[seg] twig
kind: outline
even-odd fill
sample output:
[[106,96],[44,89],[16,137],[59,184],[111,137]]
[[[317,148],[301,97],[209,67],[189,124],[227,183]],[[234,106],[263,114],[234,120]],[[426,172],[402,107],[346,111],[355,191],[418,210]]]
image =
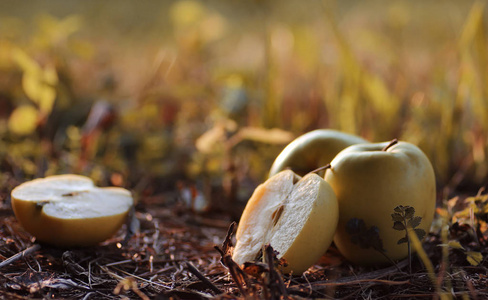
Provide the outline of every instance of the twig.
[[[252,296],[254,292],[254,286],[250,282],[248,277],[246,273],[241,269],[237,263],[233,261],[231,255],[226,255],[222,258],[224,266],[226,266],[230,273],[233,279],[244,298]],[[252,290],[249,293],[248,289]]]
[[0,268],[2,268],[9,265],[14,262],[24,257],[33,253],[34,252],[38,251],[41,247],[39,244],[34,244],[34,245],[14,255],[0,263]]
[[217,294],[222,294],[223,292],[217,287],[199,271],[191,262],[187,262],[186,265],[187,268],[190,272],[196,276],[206,285],[213,291]]
[[222,249],[215,245],[214,248],[215,249],[220,253],[221,257],[221,263],[225,266],[227,267],[224,261],[224,257],[229,253],[233,246],[232,240],[232,236],[234,232],[236,226],[236,222],[232,222],[229,227],[224,241],[222,245]]
[[[168,289],[171,289],[171,287],[146,279],[134,274],[132,274],[126,271],[113,267],[111,267],[115,270],[133,278],[136,279],[140,280],[147,283],[151,285],[154,285]],[[97,265],[100,269],[108,274],[118,281],[120,281],[124,279],[125,278],[113,272],[106,267],[97,264]]]
[[313,283],[313,286],[337,286],[352,285],[364,283],[377,283],[391,285],[402,285],[410,283],[410,280],[398,281],[389,280],[375,279],[361,279],[357,280],[353,280],[344,282],[335,281],[319,283]]
[[276,270],[274,265],[275,261],[275,257],[273,248],[269,244],[265,246],[265,256],[268,264],[269,272],[269,286],[271,291],[271,295],[272,299],[280,299],[280,297],[284,297],[284,299],[288,299],[288,293],[285,286],[282,278],[279,272]]
[[[408,260],[406,259],[397,263],[397,265],[388,267],[383,269],[373,271],[355,276],[343,277],[337,280],[332,281],[338,283],[345,283],[362,280],[377,280],[381,278],[391,274],[397,272],[398,268],[403,268],[408,265]],[[313,283],[316,284],[330,283],[333,282],[328,280],[326,281],[317,281]],[[404,272],[398,272],[404,274]]]

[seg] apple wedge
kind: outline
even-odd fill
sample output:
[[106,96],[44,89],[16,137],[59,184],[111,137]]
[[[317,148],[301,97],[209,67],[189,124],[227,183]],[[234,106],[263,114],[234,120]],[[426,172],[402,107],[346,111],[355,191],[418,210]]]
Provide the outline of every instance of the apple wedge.
[[134,203],[130,192],[126,189],[115,187],[98,188],[90,178],[77,175],[58,175],[33,180],[22,184],[13,189],[11,193],[12,205],[16,217],[23,228],[41,242],[62,247],[94,245],[109,238],[117,232],[125,222],[127,214]]
[[259,259],[260,252],[266,244],[270,244],[278,253],[278,258],[283,258],[287,261],[287,265],[284,269],[285,272],[293,271],[294,274],[300,274],[304,272],[324,254],[332,241],[338,221],[338,205],[336,197],[331,187],[319,175],[312,173],[308,174],[302,178],[290,170],[285,170],[270,178],[264,183],[257,187],[246,206],[240,220],[236,235],[237,242],[233,254],[233,258],[238,264]]

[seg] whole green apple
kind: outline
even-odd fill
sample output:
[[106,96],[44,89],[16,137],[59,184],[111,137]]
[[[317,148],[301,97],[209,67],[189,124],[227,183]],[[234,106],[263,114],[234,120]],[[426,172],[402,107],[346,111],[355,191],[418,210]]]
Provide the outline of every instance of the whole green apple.
[[[387,142],[355,145],[349,147],[340,152],[331,162],[331,168],[326,171],[325,178],[336,194],[339,204],[339,223],[334,239],[336,246],[346,259],[357,264],[368,265],[386,263],[388,259],[397,260],[407,257],[408,253],[407,243],[399,243],[406,233],[393,228],[392,214],[397,206],[409,206],[415,208],[415,215],[422,218],[417,228],[428,232],[434,216],[436,197],[436,184],[433,168],[428,158],[417,146],[406,142],[391,143]],[[382,243],[382,251],[372,248],[367,248],[355,241],[350,229],[351,221],[364,220],[365,229],[374,227]],[[364,236],[359,238],[373,239]]]
[[356,144],[363,143],[367,143],[367,141],[357,136],[330,129],[317,129],[304,134],[298,137],[285,147],[275,160],[270,170],[269,177],[274,175],[285,169],[290,169],[302,177],[309,172],[326,165],[330,163],[335,156],[342,150],[347,147]]

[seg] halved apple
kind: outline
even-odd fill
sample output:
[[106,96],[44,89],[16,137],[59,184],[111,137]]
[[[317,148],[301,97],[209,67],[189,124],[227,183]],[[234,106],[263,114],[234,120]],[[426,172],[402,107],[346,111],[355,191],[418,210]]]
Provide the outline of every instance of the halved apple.
[[264,183],[257,187],[246,206],[240,220],[236,235],[237,242],[233,254],[233,258],[238,264],[259,259],[261,251],[266,244],[270,244],[278,253],[278,258],[284,258],[288,265],[284,270],[286,272],[293,271],[296,275],[304,272],[324,254],[331,243],[336,229],[339,214],[337,199],[331,187],[319,176],[313,173],[308,174],[302,178],[290,170],[285,170],[270,178]]
[[21,184],[12,190],[11,194],[13,210],[19,222],[24,229],[35,237],[38,241],[61,247],[94,245],[109,238],[119,230],[126,220],[127,215],[134,202],[130,192],[126,189],[115,187],[98,188],[90,178],[78,175],[57,175],[37,179]]

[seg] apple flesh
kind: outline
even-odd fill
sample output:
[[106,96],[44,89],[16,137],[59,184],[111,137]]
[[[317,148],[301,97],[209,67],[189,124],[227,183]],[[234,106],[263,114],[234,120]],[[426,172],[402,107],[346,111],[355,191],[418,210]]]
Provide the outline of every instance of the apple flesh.
[[290,169],[301,176],[318,168],[329,164],[338,153],[345,148],[352,145],[362,143],[367,143],[367,141],[357,136],[330,129],[317,129],[304,134],[298,137],[285,147],[275,160],[270,170],[269,177],[270,177],[285,169]]
[[316,262],[326,251],[332,241],[338,220],[338,206],[336,198],[330,186],[318,175],[311,173],[302,178],[289,170],[285,170],[272,177],[255,189],[242,214],[236,234],[237,243],[233,253],[233,259],[239,264],[249,261],[254,261],[259,258],[259,254],[265,245],[270,244],[278,253],[278,258],[283,258],[287,261],[287,265],[284,269],[285,272],[293,271],[294,274],[301,274]]
[[421,223],[417,228],[422,229],[428,232],[434,216],[436,197],[436,186],[433,168],[428,158],[419,148],[412,144],[405,142],[399,142],[385,150],[389,143],[363,144],[351,146],[340,152],[331,162],[331,168],[326,171],[325,179],[332,187],[337,197],[339,204],[339,224],[334,239],[336,246],[346,259],[354,263],[365,265],[380,264],[389,261],[384,255],[371,248],[365,249],[351,242],[351,237],[346,230],[346,223],[354,218],[362,219],[367,227],[376,226],[383,244],[384,252],[390,259],[397,260],[405,258],[408,254],[407,243],[397,244],[400,239],[405,236],[405,232],[393,229],[392,215],[394,208],[400,205],[414,207],[416,216],[422,217]]
[[117,232],[125,222],[129,210],[134,204],[131,194],[128,190],[116,187],[97,188],[90,178],[77,175],[58,175],[33,180],[22,184],[13,189],[11,193],[12,205],[16,217],[23,228],[41,242],[62,247],[94,245],[109,238]]

